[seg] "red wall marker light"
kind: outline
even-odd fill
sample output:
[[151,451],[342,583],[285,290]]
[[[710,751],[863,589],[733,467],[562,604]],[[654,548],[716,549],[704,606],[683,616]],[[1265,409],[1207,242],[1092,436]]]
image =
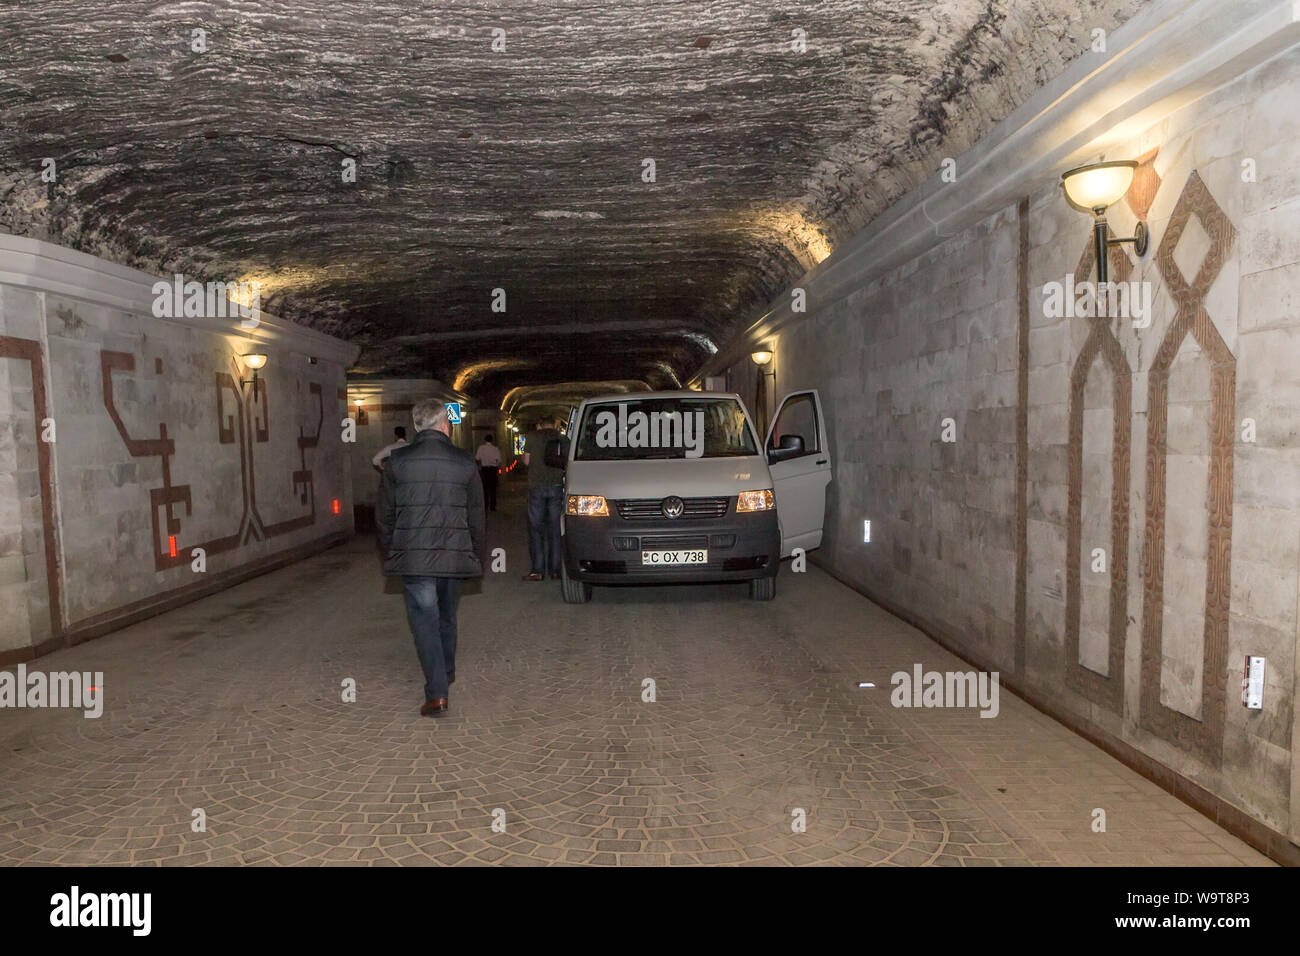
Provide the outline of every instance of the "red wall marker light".
[[335,515],[340,514],[340,503],[339,499],[335,498],[332,502],[332,510]]
[[177,549],[176,538],[174,535],[169,537],[169,556],[173,558],[177,556]]

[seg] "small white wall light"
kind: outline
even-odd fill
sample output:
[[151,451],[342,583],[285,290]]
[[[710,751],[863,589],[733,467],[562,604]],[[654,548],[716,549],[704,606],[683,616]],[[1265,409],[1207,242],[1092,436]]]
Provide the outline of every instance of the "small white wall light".
[[864,543],[870,543],[871,539],[871,520],[864,520]]
[[1265,671],[1266,661],[1264,657],[1249,655],[1246,658],[1242,698],[1243,705],[1249,709],[1258,710],[1263,709],[1263,697],[1265,681]]
[[769,365],[773,358],[773,351],[764,349],[762,350],[757,350],[751,353],[751,359],[756,365],[761,367]]

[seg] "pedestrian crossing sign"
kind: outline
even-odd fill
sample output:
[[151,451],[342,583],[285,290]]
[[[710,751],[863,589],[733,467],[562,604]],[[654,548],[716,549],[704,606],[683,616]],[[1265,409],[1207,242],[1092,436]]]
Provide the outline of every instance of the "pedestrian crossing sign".
[[449,422],[454,425],[462,422],[461,403],[456,402],[445,403]]

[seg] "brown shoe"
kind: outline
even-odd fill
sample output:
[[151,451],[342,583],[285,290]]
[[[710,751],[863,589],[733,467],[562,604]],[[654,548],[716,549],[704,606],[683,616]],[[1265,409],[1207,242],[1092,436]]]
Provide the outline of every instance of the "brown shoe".
[[522,580],[527,581],[544,581],[544,575],[534,572],[523,576]]
[[445,715],[448,709],[449,703],[448,698],[437,698],[426,702],[420,710],[420,716],[441,716]]

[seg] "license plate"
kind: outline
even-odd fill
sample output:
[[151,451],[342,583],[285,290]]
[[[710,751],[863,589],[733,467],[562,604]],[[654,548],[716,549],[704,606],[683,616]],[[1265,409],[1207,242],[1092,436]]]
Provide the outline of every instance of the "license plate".
[[708,560],[708,550],[644,550],[642,554],[642,564],[654,566],[706,564]]

